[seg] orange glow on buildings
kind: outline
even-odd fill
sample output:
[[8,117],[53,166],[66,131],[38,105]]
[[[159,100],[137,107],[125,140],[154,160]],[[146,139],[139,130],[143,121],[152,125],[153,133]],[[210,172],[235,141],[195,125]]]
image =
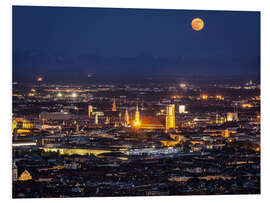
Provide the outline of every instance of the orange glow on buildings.
[[170,138],[173,140],[163,140],[159,141],[161,142],[163,146],[170,147],[171,147],[175,146],[181,142],[185,142],[186,140],[186,138],[180,135],[178,135],[170,134]]
[[183,97],[184,96],[178,95],[174,95],[170,97],[173,99],[179,99]]
[[196,144],[203,144],[203,141],[192,140],[191,142],[190,140],[191,144],[195,145]]
[[216,99],[220,100],[224,100],[224,97],[220,95],[216,95]]
[[35,94],[33,93],[29,93],[28,96],[31,97],[35,96]]
[[43,78],[42,77],[38,77],[37,80],[38,82],[42,82],[43,80]]
[[165,122],[164,119],[161,119],[157,117],[143,117],[141,120],[141,128],[144,129],[152,129],[150,130],[157,129],[165,129],[165,124],[164,126]]
[[254,105],[248,103],[246,104],[242,104],[242,108],[252,108],[253,106]]
[[26,170],[24,170],[24,172],[20,175],[19,180],[24,181],[32,180],[32,177],[30,173]]
[[133,126],[136,127],[140,127],[141,126],[141,122],[139,121],[134,121]]
[[23,120],[23,124],[22,127],[26,129],[30,129],[34,127],[33,124],[26,120]]
[[224,129],[226,130],[222,131],[222,137],[226,138],[230,137],[230,131],[228,129]]
[[168,147],[173,147],[175,146],[180,142],[176,141],[159,141],[161,142],[163,146]]
[[207,100],[208,99],[208,95],[206,94],[202,94],[201,97],[203,100]]
[[166,109],[166,130],[171,129],[175,129],[175,105],[173,104],[169,105],[168,105]]
[[20,129],[17,129],[17,132],[18,134],[23,133],[29,133],[30,131],[30,129],[34,128],[34,124],[27,120],[23,118],[15,118],[12,122],[12,131],[13,133],[15,129],[18,128],[18,123],[21,123],[22,125]]
[[260,122],[260,119],[261,117],[259,113],[257,116],[257,121]]
[[94,106],[90,105],[88,107],[88,117],[89,119],[93,111],[93,107]]

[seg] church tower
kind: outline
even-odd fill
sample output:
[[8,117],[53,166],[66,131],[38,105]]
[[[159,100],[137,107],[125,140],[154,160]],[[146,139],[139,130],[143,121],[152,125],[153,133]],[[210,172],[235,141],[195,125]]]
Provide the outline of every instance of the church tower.
[[130,124],[129,117],[128,109],[126,107],[125,116],[125,125],[129,125]]
[[135,127],[140,127],[141,123],[140,118],[140,114],[139,109],[137,104],[136,112],[135,113],[135,117],[133,125]]
[[113,101],[112,111],[115,112],[116,112],[116,102],[115,97]]

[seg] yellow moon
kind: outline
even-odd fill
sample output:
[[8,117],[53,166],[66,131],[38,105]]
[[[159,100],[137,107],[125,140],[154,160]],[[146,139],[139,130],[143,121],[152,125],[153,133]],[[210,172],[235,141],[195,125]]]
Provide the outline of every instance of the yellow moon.
[[204,25],[204,21],[203,20],[199,18],[196,18],[192,20],[191,25],[191,26],[194,30],[199,31],[203,29]]

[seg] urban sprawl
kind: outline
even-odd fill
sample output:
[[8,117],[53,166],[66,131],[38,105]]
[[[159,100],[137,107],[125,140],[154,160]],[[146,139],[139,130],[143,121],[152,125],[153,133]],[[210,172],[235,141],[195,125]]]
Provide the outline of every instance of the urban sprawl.
[[182,80],[176,83],[172,82],[145,81],[145,83],[114,83],[104,82],[84,84],[64,84],[50,83],[39,77],[36,82],[30,83],[13,82],[12,149],[12,166],[13,198],[69,197],[142,196],[163,195],[260,194],[260,84],[250,80],[239,83],[210,82],[202,85]]

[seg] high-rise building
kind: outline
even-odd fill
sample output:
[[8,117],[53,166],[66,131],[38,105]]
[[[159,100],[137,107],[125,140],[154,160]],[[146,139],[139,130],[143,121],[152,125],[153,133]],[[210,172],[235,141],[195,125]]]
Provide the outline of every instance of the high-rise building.
[[175,105],[173,104],[171,104],[167,106],[166,111],[166,130],[171,129],[175,129]]
[[98,125],[98,114],[95,114],[95,124]]
[[185,105],[179,105],[179,112],[180,114],[185,113],[186,113],[185,109]]
[[93,107],[94,106],[90,105],[88,107],[88,118],[90,118],[93,111]]
[[22,128],[24,128],[28,129],[33,128],[33,124],[28,121],[24,119],[23,121]]
[[222,116],[218,114],[216,114],[216,124],[223,124],[225,119],[227,119]]
[[110,120],[108,116],[107,115],[105,122],[106,125],[110,124]]
[[138,105],[137,106],[135,114],[135,117],[133,125],[135,127],[140,127],[141,123],[140,119],[140,115]]
[[115,97],[113,101],[112,111],[115,112],[116,110],[116,102]]
[[227,112],[227,122],[232,121],[238,121],[239,120],[238,117],[238,113],[236,112]]
[[235,104],[234,108],[234,112],[227,112],[227,117],[226,121],[228,122],[229,121],[239,121],[238,112],[237,104]]
[[225,139],[226,138],[230,137],[230,131],[228,129],[224,129],[226,130],[222,131],[222,135]]

